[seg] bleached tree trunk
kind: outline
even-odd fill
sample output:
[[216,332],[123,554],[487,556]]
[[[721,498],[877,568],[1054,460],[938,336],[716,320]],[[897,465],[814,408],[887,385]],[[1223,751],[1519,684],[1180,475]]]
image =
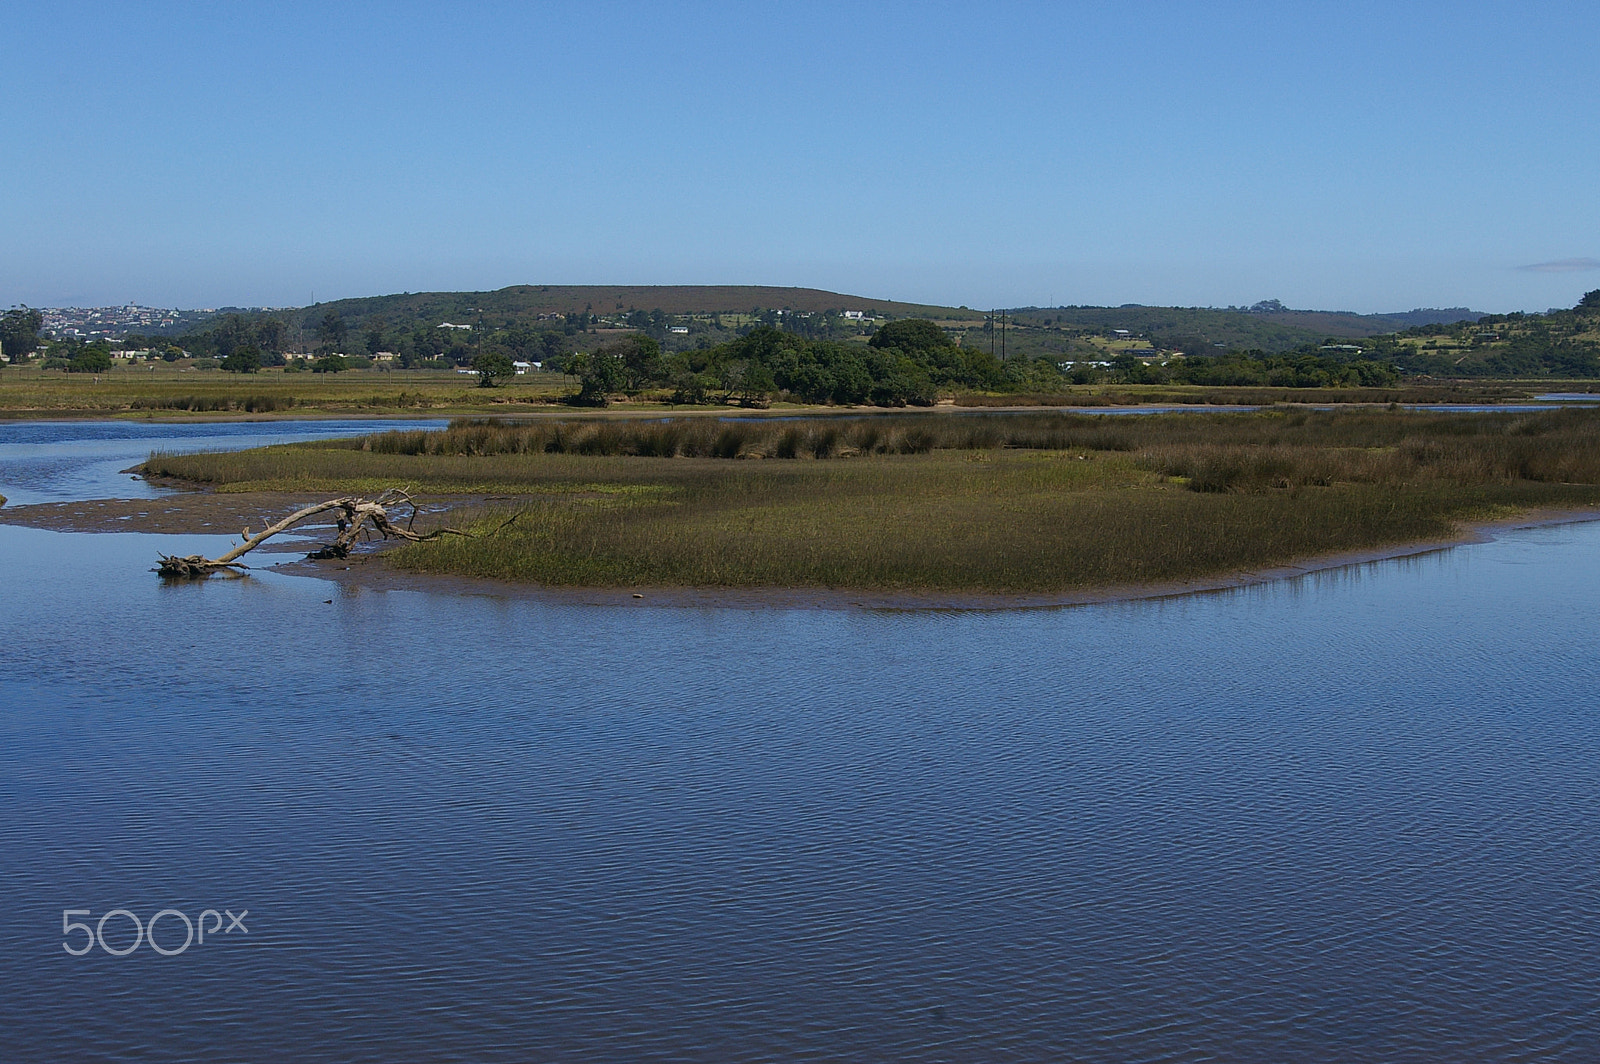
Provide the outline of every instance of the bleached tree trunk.
[[[423,542],[445,535],[469,535],[457,529],[446,527],[419,534],[411,529],[417,513],[416,503],[407,492],[392,488],[373,501],[355,497],[343,497],[305,507],[253,535],[248,527],[241,532],[242,542],[215,560],[200,555],[180,556],[160,555],[161,563],[154,571],[165,577],[198,578],[223,570],[241,570],[249,568],[238,559],[270,538],[313,516],[332,511],[338,511],[338,534],[334,541],[308,554],[312,558],[344,558],[369,527],[383,538],[398,538],[413,542]],[[391,521],[388,509],[397,504],[409,505],[412,511],[404,528]]]

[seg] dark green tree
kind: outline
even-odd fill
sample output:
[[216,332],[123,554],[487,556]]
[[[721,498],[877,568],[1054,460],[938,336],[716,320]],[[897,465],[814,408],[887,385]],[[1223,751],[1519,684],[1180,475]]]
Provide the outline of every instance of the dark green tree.
[[681,367],[671,378],[675,389],[669,401],[674,404],[701,405],[706,403],[708,390],[716,385],[716,381],[707,375],[698,373],[687,367]]
[[253,346],[247,346],[237,348],[222,360],[220,368],[226,371],[236,373],[257,373],[262,367],[262,357],[260,351]]
[[579,394],[570,400],[574,405],[591,406],[606,406],[610,395],[622,390],[625,379],[624,365],[619,352],[612,345],[595,350],[585,357],[580,372],[581,385]]
[[347,361],[342,355],[335,353],[330,353],[318,358],[312,366],[312,371],[319,373],[335,373],[344,371],[349,368]]
[[343,319],[336,311],[328,310],[317,327],[317,336],[325,343],[338,347],[343,343],[347,334],[347,326]]
[[500,381],[514,377],[516,370],[511,356],[502,349],[494,348],[477,355],[473,360],[472,367],[479,374],[479,386],[487,388],[496,386]]
[[539,342],[539,353],[542,361],[559,360],[567,351],[567,342],[565,336],[561,333],[553,331],[545,331],[542,335]]
[[913,356],[924,356],[940,349],[955,346],[944,330],[931,320],[921,319],[903,319],[886,323],[875,330],[868,342],[869,346],[881,349],[897,348]]
[[40,345],[40,333],[43,323],[42,314],[37,310],[23,306],[6,311],[0,318],[0,348],[5,356],[13,363],[21,362],[32,356]]
[[255,331],[257,345],[262,352],[269,355],[277,355],[282,353],[284,344],[284,323],[278,319],[268,318],[256,322]]
[[86,345],[73,356],[68,367],[68,372],[79,373],[102,373],[109,372],[113,365],[108,344],[104,341],[97,341]]
[[765,408],[768,404],[771,394],[777,390],[777,383],[771,368],[761,361],[752,361],[746,364],[738,382],[741,405],[745,406]]
[[1587,293],[1582,297],[1577,305],[1576,309],[1583,312],[1600,312],[1600,288]]
[[665,378],[667,372],[661,357],[660,343],[647,336],[638,335],[629,337],[616,345],[623,364],[625,388],[631,392],[636,392],[645,385]]

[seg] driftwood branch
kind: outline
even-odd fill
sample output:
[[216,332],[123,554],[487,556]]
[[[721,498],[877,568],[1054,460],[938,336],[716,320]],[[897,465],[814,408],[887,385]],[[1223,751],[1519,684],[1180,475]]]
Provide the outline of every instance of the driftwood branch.
[[[344,497],[305,507],[253,534],[248,527],[241,532],[242,542],[215,560],[200,555],[180,556],[160,555],[160,564],[154,571],[167,578],[200,578],[222,571],[237,571],[249,568],[238,559],[272,537],[311,517],[328,512],[337,512],[338,534],[334,541],[307,554],[312,559],[344,558],[348,556],[357,539],[374,531],[384,539],[397,538],[412,542],[422,542],[448,535],[466,536],[470,534],[446,526],[426,533],[418,533],[411,529],[419,507],[407,491],[392,489],[371,500],[354,497]],[[410,520],[401,528],[391,520],[388,509],[398,505],[410,506]]]

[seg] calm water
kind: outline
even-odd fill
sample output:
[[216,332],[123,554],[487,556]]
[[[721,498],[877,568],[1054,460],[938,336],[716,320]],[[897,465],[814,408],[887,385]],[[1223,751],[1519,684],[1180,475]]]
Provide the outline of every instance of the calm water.
[[[153,450],[192,452],[234,450],[304,440],[359,436],[397,423],[366,420],[298,420],[294,421],[175,424],[117,421],[49,422],[0,422],[0,492],[14,505],[88,498],[150,498],[171,493],[151,486],[120,472],[145,460]],[[440,428],[448,422],[440,420],[410,420],[398,423],[410,428]]]
[[[360,591],[280,573],[167,587],[146,571],[157,549],[213,549],[216,538],[59,534],[0,526],[0,1060],[171,1061],[1592,1061],[1600,1058],[1600,523],[1518,532],[1487,544],[1222,594],[1099,607],[1000,613],[701,610],[554,605],[494,597]],[[158,911],[249,910],[245,931],[215,932],[179,956],[64,953],[61,911],[125,908],[145,921]],[[80,475],[66,464],[26,488],[46,496]],[[117,915],[103,929],[111,950],[134,942],[132,923]],[[184,927],[168,916],[156,941],[176,950]],[[68,445],[82,425],[39,428]],[[6,458],[0,492],[17,495]]]

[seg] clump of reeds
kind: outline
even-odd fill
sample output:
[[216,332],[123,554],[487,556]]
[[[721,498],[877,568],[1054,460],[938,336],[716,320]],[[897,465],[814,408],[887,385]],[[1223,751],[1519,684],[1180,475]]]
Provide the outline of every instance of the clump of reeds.
[[146,397],[134,399],[129,405],[133,410],[178,410],[194,412],[232,412],[236,411],[258,413],[292,409],[296,404],[295,397],[284,395],[254,395],[244,396],[222,395],[187,395]]
[[911,454],[943,449],[965,450],[994,448],[1132,450],[1139,442],[1118,423],[1099,417],[1055,413],[1039,414],[927,415],[728,420],[699,417],[638,421],[588,419],[518,422],[494,419],[459,419],[440,431],[400,430],[369,436],[358,444],[362,449],[384,454],[485,455],[532,453],[677,457],[820,459],[877,454]]

